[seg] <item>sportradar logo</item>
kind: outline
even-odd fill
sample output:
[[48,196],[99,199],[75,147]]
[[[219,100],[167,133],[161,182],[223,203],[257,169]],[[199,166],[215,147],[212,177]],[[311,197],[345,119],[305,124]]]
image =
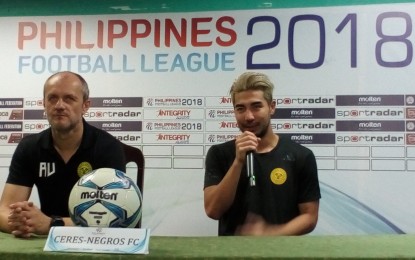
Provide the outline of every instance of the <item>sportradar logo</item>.
[[77,169],[77,173],[79,177],[81,177],[86,174],[90,172],[91,170],[92,172],[92,167],[90,163],[88,162],[81,162],[78,167]]
[[276,168],[271,172],[270,177],[271,181],[276,185],[281,185],[285,183],[287,179],[287,174],[285,170],[281,168]]

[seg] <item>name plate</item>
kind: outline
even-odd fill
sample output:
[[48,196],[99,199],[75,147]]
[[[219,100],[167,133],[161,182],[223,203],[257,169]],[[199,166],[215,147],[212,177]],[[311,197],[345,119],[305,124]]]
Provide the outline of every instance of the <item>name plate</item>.
[[51,227],[44,249],[44,251],[76,252],[97,253],[138,254],[148,254],[150,231],[149,229],[125,228],[111,228],[89,227]]

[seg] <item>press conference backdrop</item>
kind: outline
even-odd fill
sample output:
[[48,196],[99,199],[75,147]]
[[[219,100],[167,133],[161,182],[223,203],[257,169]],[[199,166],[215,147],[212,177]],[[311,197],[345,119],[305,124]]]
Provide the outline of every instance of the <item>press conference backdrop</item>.
[[352,234],[415,233],[415,211],[415,138],[414,37],[415,1],[208,1],[123,1],[86,1],[48,4],[49,1],[12,2],[2,4],[0,22],[1,95],[0,104],[0,182],[4,184],[13,150],[24,135],[41,131],[48,127],[42,108],[42,85],[50,74],[63,70],[70,70],[82,74],[90,84],[93,107],[84,115],[87,121],[109,132],[124,142],[142,149],[146,158],[143,227],[150,228],[153,235],[217,235],[217,223],[204,215],[203,203],[204,159],[210,146],[233,139],[238,134],[228,90],[233,81],[240,73],[249,70],[267,73],[276,84],[275,97],[278,108],[272,119],[273,130],[311,148],[317,157],[322,193],[319,223],[313,234]]

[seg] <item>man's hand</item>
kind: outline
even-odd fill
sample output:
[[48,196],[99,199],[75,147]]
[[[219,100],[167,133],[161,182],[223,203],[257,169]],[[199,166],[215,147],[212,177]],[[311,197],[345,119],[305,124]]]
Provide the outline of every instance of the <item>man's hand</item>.
[[17,237],[28,238],[33,234],[44,235],[48,233],[50,226],[50,218],[42,213],[38,207],[34,206],[33,202],[23,201],[24,202],[19,202],[9,205],[10,213],[8,217],[8,224],[11,230],[13,235]]
[[244,224],[238,227],[234,235],[270,236],[289,235],[289,236],[296,235],[303,235],[309,233],[314,230],[318,220],[318,215],[319,201],[312,201],[299,204],[299,208],[300,214],[296,217],[285,223],[279,224],[272,224],[267,222],[262,216],[249,212],[248,213],[246,218]]
[[267,232],[268,223],[260,216],[256,214],[249,212],[245,220],[245,223],[237,228],[235,234],[235,235],[252,236],[262,236],[267,235],[266,230]]
[[237,137],[235,141],[236,151],[236,160],[242,163],[245,163],[246,156],[247,152],[252,151],[256,151],[258,144],[261,139],[255,136],[255,134],[251,132],[247,131],[245,131]]

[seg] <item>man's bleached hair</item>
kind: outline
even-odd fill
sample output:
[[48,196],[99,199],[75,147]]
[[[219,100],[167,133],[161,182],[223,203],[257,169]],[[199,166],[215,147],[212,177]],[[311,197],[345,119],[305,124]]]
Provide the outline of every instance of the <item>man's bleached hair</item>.
[[272,103],[273,99],[273,94],[274,86],[267,75],[257,72],[244,72],[235,80],[230,89],[229,93],[230,93],[233,105],[235,105],[235,95],[244,91],[251,90],[259,90],[263,91],[265,100],[270,104]]

